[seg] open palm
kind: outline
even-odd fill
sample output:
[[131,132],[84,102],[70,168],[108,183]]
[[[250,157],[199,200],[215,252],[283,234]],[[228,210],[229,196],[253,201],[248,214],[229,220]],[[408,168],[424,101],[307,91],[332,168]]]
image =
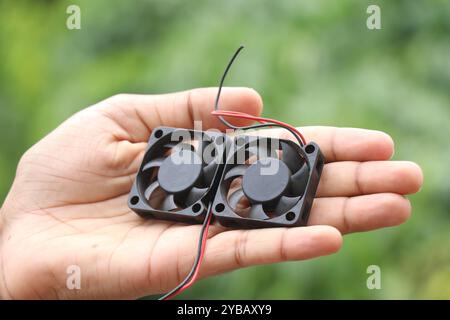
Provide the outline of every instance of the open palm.
[[[213,127],[225,129],[210,113],[216,92],[215,87],[164,95],[118,95],[77,113],[26,152],[20,161],[12,188],[1,209],[0,222],[0,295],[7,298],[131,298],[168,291],[181,281],[191,268],[195,255],[200,226],[153,220],[144,220],[127,208],[127,196],[143,156],[147,141],[152,129],[160,125],[190,128],[195,120],[202,120],[204,129]],[[393,141],[384,133],[369,130],[323,127],[306,127],[301,129],[307,139],[319,144],[327,160],[312,210],[308,227],[249,230],[228,230],[219,226],[211,225],[205,259],[199,275],[203,277],[253,265],[273,263],[282,261],[307,259],[336,252],[341,247],[341,233],[363,231],[400,224],[408,218],[411,210],[409,202],[403,195],[417,192],[423,182],[420,168],[413,163],[388,161],[393,153]],[[261,113],[262,105],[259,95],[252,90],[243,88],[226,88],[223,95],[222,108],[256,114]],[[72,265],[79,266],[81,273],[81,290],[71,290],[66,286],[67,268]],[[235,120],[235,124],[249,124],[242,120]]]

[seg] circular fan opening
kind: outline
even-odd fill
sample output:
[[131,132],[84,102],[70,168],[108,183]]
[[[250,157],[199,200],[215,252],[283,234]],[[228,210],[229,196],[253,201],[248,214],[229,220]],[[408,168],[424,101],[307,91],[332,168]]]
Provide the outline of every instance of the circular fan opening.
[[[194,213],[200,212],[202,208],[200,201],[209,189],[213,180],[217,167],[218,163],[214,161],[218,153],[214,144],[211,144],[213,140],[209,136],[190,132],[190,141],[184,135],[180,142],[176,141],[170,141],[169,137],[159,140],[157,145],[151,147],[152,153],[147,154],[146,162],[143,166],[139,182],[142,197],[152,209],[166,211],[174,212],[182,210],[191,206]],[[209,158],[204,159],[202,153],[207,153],[211,154]]]
[[[302,197],[309,177],[309,171],[304,156],[289,142],[280,140],[278,144],[272,140],[266,141],[260,145],[258,140],[247,144],[245,148],[245,161],[239,161],[237,153],[243,149],[238,149],[234,156],[236,165],[226,170],[224,175],[225,193],[228,204],[236,214],[242,217],[260,220],[266,220],[285,215],[288,221],[295,220],[295,213],[290,211]],[[263,174],[262,170],[270,167],[276,170],[273,174],[268,170]],[[271,158],[279,161],[266,161]],[[273,166],[279,164],[278,170]],[[267,174],[272,175],[268,179]],[[257,190],[261,189],[261,193]]]

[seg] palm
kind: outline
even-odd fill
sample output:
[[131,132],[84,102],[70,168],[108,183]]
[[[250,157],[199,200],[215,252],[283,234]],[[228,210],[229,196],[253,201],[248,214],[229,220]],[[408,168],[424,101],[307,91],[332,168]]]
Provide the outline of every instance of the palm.
[[[142,219],[127,208],[127,195],[141,160],[151,129],[158,125],[185,127],[190,123],[181,114],[172,118],[168,114],[185,101],[188,108],[186,115],[202,119],[205,126],[216,126],[203,109],[209,103],[215,90],[199,90],[194,93],[149,98],[124,96],[106,101],[77,114],[32,148],[22,160],[12,190],[4,206],[4,225],[2,253],[9,258],[3,260],[6,292],[13,297],[34,297],[133,298],[148,294],[164,292],[173,287],[185,276],[193,263],[200,226]],[[338,251],[342,238],[335,228],[343,233],[366,230],[399,224],[407,218],[410,210],[408,201],[399,195],[415,192],[421,185],[421,174],[417,166],[409,163],[385,161],[393,154],[391,140],[382,133],[351,129],[323,128],[303,128],[306,137],[319,143],[328,160],[311,214],[310,227],[305,228],[253,230],[226,230],[218,226],[211,226],[206,256],[201,275],[206,276],[250,265],[311,258]],[[259,101],[250,91],[225,95],[225,101],[232,105],[233,100],[250,106],[251,112],[257,113]],[[81,290],[66,289],[67,267],[71,265],[78,265],[81,271]]]

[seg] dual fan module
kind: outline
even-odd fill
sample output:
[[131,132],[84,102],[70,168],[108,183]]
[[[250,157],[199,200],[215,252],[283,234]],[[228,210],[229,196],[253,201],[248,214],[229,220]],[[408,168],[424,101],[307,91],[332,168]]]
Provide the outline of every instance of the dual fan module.
[[[243,46],[240,46],[230,60],[221,78],[212,115],[217,117],[226,127],[235,130],[249,130],[267,127],[278,127],[287,130],[294,136],[298,143],[289,140],[251,135],[229,135],[214,131],[205,131],[166,127],[154,128],[149,139],[147,148],[128,199],[128,206],[141,217],[169,220],[187,223],[202,223],[196,258],[189,274],[175,288],[158,299],[163,300],[172,298],[192,285],[198,276],[208,237],[208,230],[213,216],[224,227],[239,228],[289,227],[306,225],[325,161],[318,145],[313,142],[307,143],[303,135],[295,128],[290,125],[277,120],[259,117],[240,112],[219,110],[219,99],[227,73]],[[245,119],[259,122],[259,124],[238,127],[227,121],[224,117]]]
[[209,209],[222,226],[237,228],[249,228],[302,226],[306,224],[325,160],[317,144],[312,142],[305,145],[299,145],[293,141],[248,135],[241,135],[233,137],[218,132],[200,131],[166,127],[154,128],[150,137],[144,158],[129,196],[129,207],[144,218],[152,218],[191,223],[202,223]]
[[[178,128],[160,127],[153,130],[148,142],[148,146],[134,184],[130,192],[128,203],[130,208],[144,218],[155,218],[190,223],[203,223],[203,228],[210,224],[211,214],[225,227],[239,228],[288,227],[306,225],[318,185],[325,160],[318,145],[312,142],[307,144],[305,138],[296,128],[277,120],[258,117],[239,112],[219,110],[219,99],[226,75],[243,46],[240,46],[230,60],[221,78],[212,115],[217,117],[227,128],[246,130],[268,127],[280,127],[291,132],[298,142],[272,138],[247,135],[230,136],[219,132],[199,131]],[[237,127],[223,118],[229,117],[253,120],[260,123],[249,126]]]

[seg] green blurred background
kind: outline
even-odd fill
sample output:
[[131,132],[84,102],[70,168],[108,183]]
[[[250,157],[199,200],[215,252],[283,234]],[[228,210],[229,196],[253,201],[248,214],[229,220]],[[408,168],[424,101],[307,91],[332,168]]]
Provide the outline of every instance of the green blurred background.
[[[122,92],[161,93],[215,85],[228,59],[238,45],[245,44],[246,48],[226,81],[228,85],[253,87],[261,93],[265,103],[264,114],[297,125],[328,125],[372,128],[388,132],[396,141],[396,158],[417,161],[424,169],[425,181],[422,191],[412,197],[413,217],[400,227],[347,236],[342,250],[336,255],[309,261],[254,267],[201,281],[180,297],[187,298],[347,298],[450,298],[450,177],[448,170],[450,153],[450,1],[327,1],[323,0],[291,1],[120,1],[116,0],[74,1],[40,1],[2,0],[0,6],[0,200],[4,199],[14,176],[17,161],[24,151],[74,112],[114,94]],[[366,26],[368,4],[378,4],[381,8],[382,30],[368,30]],[[366,268],[372,264],[380,265],[382,273],[382,290],[368,290]],[[81,7],[81,30],[68,30],[66,8],[71,3]]]

